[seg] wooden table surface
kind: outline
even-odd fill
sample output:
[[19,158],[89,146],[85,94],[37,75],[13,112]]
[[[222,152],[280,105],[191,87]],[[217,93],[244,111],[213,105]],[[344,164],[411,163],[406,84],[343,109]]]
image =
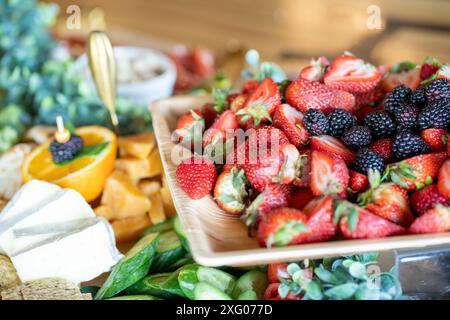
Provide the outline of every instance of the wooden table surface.
[[[450,1],[446,0],[329,0],[312,1],[300,0],[165,0],[56,0],[61,6],[59,25],[63,32],[70,34],[85,33],[88,29],[86,17],[93,8],[100,7],[104,9],[108,30],[120,43],[141,45],[166,50],[177,43],[184,43],[188,45],[204,45],[214,50],[220,59],[230,47],[254,48],[260,51],[264,59],[276,61],[289,70],[295,72],[313,56],[323,54],[332,57],[346,50],[363,57],[374,63],[392,63],[407,59],[420,62],[425,56],[434,56],[444,61],[450,61]],[[79,5],[84,19],[80,30],[66,30],[65,23],[67,5]],[[383,26],[381,30],[370,30],[366,23],[369,16],[367,9],[370,4],[379,6]]]

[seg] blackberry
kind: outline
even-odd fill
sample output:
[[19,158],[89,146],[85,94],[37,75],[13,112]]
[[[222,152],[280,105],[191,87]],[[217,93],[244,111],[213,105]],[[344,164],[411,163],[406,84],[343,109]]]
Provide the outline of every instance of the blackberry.
[[350,129],[346,130],[342,136],[342,141],[349,147],[353,149],[359,149],[359,148],[368,146],[371,143],[372,139],[372,135],[370,129],[366,127],[357,125],[350,128]]
[[357,154],[354,164],[354,169],[359,172],[368,175],[370,169],[380,172],[381,175],[385,168],[385,163],[383,158],[377,153],[366,148],[362,148]]
[[396,126],[393,120],[388,112],[383,110],[378,110],[368,113],[364,119],[364,125],[368,127],[371,131],[375,137],[380,138],[388,137],[395,132]]
[[70,140],[65,143],[60,143],[55,140],[52,141],[49,147],[50,153],[51,151],[53,161],[56,163],[60,163],[66,161],[72,160],[77,153],[80,152],[83,147],[83,142],[82,138],[76,135],[72,134]]
[[437,128],[446,129],[450,124],[450,100],[441,100],[430,104],[425,108],[420,113],[418,117],[418,125],[421,130],[429,128]]
[[308,109],[305,114],[304,120],[304,124],[307,130],[313,135],[323,135],[328,134],[330,128],[328,119],[322,111],[315,109]]
[[419,109],[413,105],[404,103],[397,107],[394,113],[394,116],[397,123],[397,129],[399,132],[404,131],[414,131],[417,126],[417,121],[419,113]]
[[403,85],[400,85],[393,89],[388,95],[384,103],[384,109],[392,113],[401,105],[405,102],[409,101],[412,91],[411,89]]
[[415,90],[410,97],[410,102],[419,108],[423,108],[426,104],[427,102],[425,94],[425,89],[426,88],[422,87]]
[[428,102],[428,103],[432,103],[438,100],[450,100],[450,82],[448,79],[444,78],[440,78],[433,80],[431,83],[426,86],[425,91],[425,95]]
[[417,135],[407,132],[402,132],[397,134],[392,144],[393,152],[396,158],[400,160],[418,155],[423,154],[429,151],[429,147],[421,137]]
[[330,126],[330,134],[333,136],[338,137],[342,136],[343,132],[351,127],[356,125],[357,121],[356,117],[350,113],[342,109],[333,109],[328,115],[328,119]]

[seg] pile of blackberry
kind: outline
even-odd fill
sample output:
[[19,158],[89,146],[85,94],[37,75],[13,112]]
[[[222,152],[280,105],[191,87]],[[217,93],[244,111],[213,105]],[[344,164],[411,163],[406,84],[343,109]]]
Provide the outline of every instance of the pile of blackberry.
[[54,140],[50,143],[49,150],[51,152],[53,161],[56,163],[60,163],[71,160],[75,157],[75,155],[81,151],[83,147],[83,141],[81,137],[76,135],[72,134],[69,141],[62,143],[58,142]]

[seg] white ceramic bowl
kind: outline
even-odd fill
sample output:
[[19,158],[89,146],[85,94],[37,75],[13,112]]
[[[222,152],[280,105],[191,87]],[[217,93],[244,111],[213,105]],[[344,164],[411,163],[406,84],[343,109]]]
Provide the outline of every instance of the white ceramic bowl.
[[[149,59],[154,60],[161,72],[157,75],[146,80],[142,80],[135,82],[117,82],[117,95],[123,97],[127,98],[135,102],[138,106],[146,107],[150,102],[168,97],[172,95],[174,84],[176,80],[176,69],[171,59],[164,54],[158,51],[141,47],[123,46],[113,47],[116,58],[117,70],[121,69],[119,64],[123,63],[123,59],[134,59],[144,56]],[[90,86],[95,90],[95,88],[88,66],[87,56],[84,54],[77,59],[75,66],[76,70],[83,73]]]

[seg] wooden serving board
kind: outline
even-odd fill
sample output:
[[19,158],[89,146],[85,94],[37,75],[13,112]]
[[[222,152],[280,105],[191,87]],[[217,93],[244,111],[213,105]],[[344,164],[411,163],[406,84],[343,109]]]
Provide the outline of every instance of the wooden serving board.
[[423,235],[409,235],[367,240],[343,240],[268,249],[259,247],[255,239],[248,236],[246,225],[239,218],[228,215],[216,205],[211,195],[199,200],[191,200],[179,186],[175,177],[176,166],[172,160],[172,153],[177,154],[181,147],[176,145],[171,139],[171,134],[175,128],[178,117],[193,108],[201,108],[205,102],[213,101],[209,96],[198,97],[182,96],[154,102],[150,107],[152,115],[154,130],[161,156],[164,169],[167,179],[179,217],[186,230],[187,236],[194,259],[200,264],[207,266],[246,266],[264,264],[275,262],[297,261],[302,259],[354,254],[363,252],[382,251],[397,249],[424,247],[436,245],[450,244],[450,233]]

